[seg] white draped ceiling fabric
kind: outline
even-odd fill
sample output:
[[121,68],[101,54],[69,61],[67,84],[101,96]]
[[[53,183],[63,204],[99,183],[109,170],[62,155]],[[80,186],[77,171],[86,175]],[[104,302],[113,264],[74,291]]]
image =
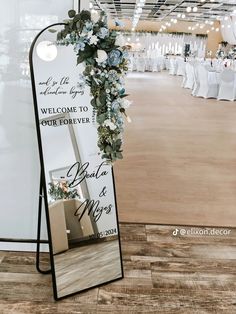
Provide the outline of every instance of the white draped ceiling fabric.
[[229,19],[221,21],[221,31],[223,39],[223,40],[227,42],[231,45],[236,45],[236,16],[228,17],[228,18]]
[[131,45],[134,51],[142,51],[147,53],[147,57],[158,56],[168,54],[179,55],[183,54],[184,50],[185,44],[189,44],[191,52],[195,54],[195,56],[201,58],[205,56],[205,52],[206,48],[207,38],[199,37],[195,35],[179,34],[174,34],[162,33],[164,34],[156,33],[141,33],[137,32],[135,33],[129,34],[125,36],[127,43]]

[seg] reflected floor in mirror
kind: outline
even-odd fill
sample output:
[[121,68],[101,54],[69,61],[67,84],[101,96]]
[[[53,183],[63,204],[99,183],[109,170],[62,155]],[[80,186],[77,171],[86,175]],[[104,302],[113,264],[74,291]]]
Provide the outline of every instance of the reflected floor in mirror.
[[58,293],[58,298],[87,288],[121,277],[121,268],[119,246],[118,240],[111,240],[104,242],[91,244],[73,248],[63,253],[54,255],[55,270]]

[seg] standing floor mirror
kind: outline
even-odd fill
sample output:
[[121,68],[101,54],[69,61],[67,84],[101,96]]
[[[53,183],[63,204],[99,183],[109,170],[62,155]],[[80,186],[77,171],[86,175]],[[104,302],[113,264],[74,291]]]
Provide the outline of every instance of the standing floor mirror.
[[56,34],[49,31],[52,26],[56,31],[60,31],[64,26],[63,22],[46,28],[36,37],[31,47],[30,57],[31,74],[40,157],[43,176],[43,190],[46,213],[55,300],[123,277],[118,223],[115,190],[112,166],[102,159],[97,146],[97,132],[90,103],[90,92],[89,87],[83,87],[79,77],[83,70],[83,65],[76,66],[76,56],[72,47],[56,46]]

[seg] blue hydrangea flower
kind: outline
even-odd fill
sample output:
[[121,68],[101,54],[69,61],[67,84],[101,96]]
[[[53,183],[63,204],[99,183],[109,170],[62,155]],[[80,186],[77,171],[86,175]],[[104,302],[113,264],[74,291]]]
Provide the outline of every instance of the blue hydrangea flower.
[[85,26],[87,30],[87,31],[91,31],[93,27],[93,23],[88,21],[85,23]]
[[118,74],[116,70],[110,70],[108,73],[108,79],[109,81],[114,82],[118,80],[119,78]]
[[112,109],[114,110],[118,110],[120,106],[120,104],[118,100],[114,100],[111,105]]
[[82,41],[80,41],[76,44],[75,49],[75,50],[79,51],[83,51],[85,47],[85,43]]
[[120,96],[121,95],[125,94],[125,89],[123,87],[119,92]]
[[97,36],[102,39],[103,39],[109,35],[109,32],[107,28],[103,27],[102,27],[98,33]]
[[108,64],[111,66],[115,66],[119,65],[122,59],[122,53],[121,51],[117,49],[113,49],[108,55]]
[[121,132],[122,131],[123,131],[124,122],[123,117],[119,116],[116,120],[116,124]]
[[123,56],[123,58],[128,59],[129,59],[129,53],[126,51],[124,51]]

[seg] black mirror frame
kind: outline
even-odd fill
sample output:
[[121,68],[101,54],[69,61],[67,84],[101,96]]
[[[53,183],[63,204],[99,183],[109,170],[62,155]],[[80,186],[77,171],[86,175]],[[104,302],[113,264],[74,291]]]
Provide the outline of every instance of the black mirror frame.
[[[55,23],[48,26],[39,32],[32,42],[29,53],[29,60],[31,81],[33,98],[35,118],[36,129],[38,142],[39,156],[40,157],[41,173],[42,177],[41,178],[43,196],[46,215],[47,232],[48,234],[49,249],[51,268],[52,277],[53,283],[53,289],[54,299],[57,301],[76,294],[89,290],[93,288],[99,287],[124,278],[124,274],[122,261],[122,257],[120,235],[120,230],[119,225],[117,205],[116,192],[113,166],[112,169],[112,178],[114,193],[115,208],[117,225],[118,234],[119,250],[120,255],[121,275],[119,278],[113,279],[109,281],[96,285],[90,287],[67,295],[62,297],[58,297],[57,291],[55,267],[54,262],[52,244],[52,240],[50,224],[48,203],[46,183],[45,173],[44,160],[42,146],[42,142],[39,121],[38,108],[37,95],[36,91],[34,71],[33,60],[33,54],[35,45],[40,35],[46,31],[54,26],[67,25],[64,23]],[[49,271],[45,272],[41,271],[41,273],[49,273]]]

